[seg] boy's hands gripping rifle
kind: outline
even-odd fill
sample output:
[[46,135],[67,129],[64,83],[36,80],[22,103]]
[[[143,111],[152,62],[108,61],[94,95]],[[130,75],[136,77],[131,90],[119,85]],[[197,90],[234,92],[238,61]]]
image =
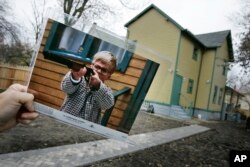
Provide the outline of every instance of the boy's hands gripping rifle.
[[88,81],[89,83],[90,76],[94,74],[94,70],[86,66],[86,64],[79,58],[72,54],[65,53],[54,51],[44,51],[44,58],[47,59],[54,61],[58,63],[66,65],[69,68],[75,71],[79,71],[80,69],[85,67],[87,70],[86,75],[85,73],[84,77],[87,83]]
[[66,66],[69,66],[67,67],[75,71],[79,71],[80,69],[85,67],[87,71],[86,72],[84,76],[86,82],[88,83],[90,78],[94,73],[93,69],[90,68],[85,65],[86,64],[81,64],[77,62],[72,61],[72,63],[68,63],[70,64]]

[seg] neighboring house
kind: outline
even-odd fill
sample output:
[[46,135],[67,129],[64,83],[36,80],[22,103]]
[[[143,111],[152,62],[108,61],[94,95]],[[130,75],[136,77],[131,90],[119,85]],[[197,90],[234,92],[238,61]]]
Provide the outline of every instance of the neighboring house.
[[196,35],[185,29],[170,17],[154,5],[151,5],[127,23],[124,25],[128,28],[127,36],[128,38],[152,49],[172,60],[172,64],[164,64],[159,61],[160,65],[156,76],[146,97],[146,102],[147,102],[154,106],[155,110],[163,114],[170,111],[174,111],[173,107],[179,106],[183,109],[188,109],[190,116],[200,116],[205,119],[220,119],[222,109],[225,90],[226,74],[226,70],[225,66],[228,61],[233,61],[233,54],[231,36],[230,30],[218,32]]
[[[231,105],[232,107],[231,111],[237,106],[239,105],[242,107],[240,107],[241,109],[243,106],[241,106],[242,105],[242,100],[243,102],[242,98],[244,98],[244,94],[241,93],[227,86],[226,85],[226,90],[225,94],[224,103],[226,105]],[[230,112],[229,109],[228,111]],[[244,106],[245,107],[245,104]]]
[[233,107],[234,108],[238,106],[241,109],[245,110],[249,110],[250,113],[250,94],[248,93],[241,93],[231,88],[227,87],[226,86],[226,90],[224,103],[227,105],[232,105]]
[[241,110],[242,109],[249,110],[250,113],[250,98],[249,100],[250,94],[248,93],[243,95],[247,98],[242,99],[242,97],[239,101]]

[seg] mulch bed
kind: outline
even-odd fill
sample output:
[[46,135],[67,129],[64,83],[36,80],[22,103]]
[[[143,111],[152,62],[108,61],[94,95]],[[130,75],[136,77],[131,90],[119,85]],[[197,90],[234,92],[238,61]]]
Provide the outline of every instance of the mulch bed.
[[130,154],[124,156],[109,160],[96,163],[91,165],[91,167],[106,167],[110,166],[139,167],[143,166],[164,167],[168,166],[175,167],[229,167],[229,154],[231,150],[246,150],[250,151],[250,131],[245,130],[245,121],[241,121],[241,123],[238,123],[226,121],[222,121],[218,122],[201,122],[198,124],[211,128],[211,130],[207,132],[180,140],[150,148],[145,150]]
[[[166,167],[164,166],[178,167],[182,166],[184,167],[203,166],[201,167],[219,166],[217,167],[229,166],[229,154],[230,150],[250,150],[250,132],[245,129],[246,122],[244,119],[239,123],[227,121],[206,121],[192,120],[191,122],[187,121],[180,121],[162,117],[155,116],[152,114],[140,112],[131,130],[130,135],[180,127],[196,123],[211,128],[211,130],[207,132],[173,142],[161,145],[112,159],[95,163],[89,166],[95,167],[118,166],[131,166],[136,167],[147,166]],[[19,125],[15,128],[0,134],[0,153],[18,152],[28,150],[39,149],[56,146],[79,143],[103,139],[104,137],[82,130],[73,127],[56,121],[50,118],[41,115],[36,121],[27,126]]]
[[[70,144],[82,143],[96,140],[105,139],[104,137],[91,133],[87,131],[76,128],[66,124],[64,124],[46,116],[41,115],[35,121],[28,125],[21,125],[21,124],[14,128],[5,132],[0,133],[0,154],[13,152],[17,152],[44,148],[56,146],[60,146]],[[140,112],[130,132],[130,135],[134,134],[150,132],[158,130],[183,126],[182,122],[171,120],[166,121],[166,118],[156,117],[144,112]]]

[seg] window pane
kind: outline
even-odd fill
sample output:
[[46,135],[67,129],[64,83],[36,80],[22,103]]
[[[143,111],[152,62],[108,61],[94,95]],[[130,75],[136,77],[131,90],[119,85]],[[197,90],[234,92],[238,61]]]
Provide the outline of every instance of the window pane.
[[192,58],[195,60],[199,59],[198,58],[198,54],[199,50],[196,48],[194,48]]
[[58,49],[59,48],[60,50],[64,50],[73,52],[77,53],[82,51],[78,49],[80,49],[83,42],[84,41],[85,33],[75,30],[74,29],[70,27],[66,27],[63,32],[62,37],[60,41]]
[[214,105],[216,103],[217,95],[218,87],[216,85],[214,88],[213,101]]
[[193,86],[194,81],[191,79],[189,79],[188,84],[187,93],[188,93],[192,94]]

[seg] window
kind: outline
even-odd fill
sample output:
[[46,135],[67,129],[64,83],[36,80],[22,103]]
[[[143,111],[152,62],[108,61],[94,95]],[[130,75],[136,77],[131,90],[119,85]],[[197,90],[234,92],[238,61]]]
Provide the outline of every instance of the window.
[[219,104],[221,104],[223,97],[223,88],[220,88],[219,92],[218,103]]
[[[45,58],[64,64],[68,65],[68,59],[73,59],[85,62],[91,63],[94,54],[100,51],[105,51],[103,50],[110,51],[117,59],[117,70],[124,72],[126,69],[133,54],[133,53],[112,43],[110,43],[86,33],[67,26],[58,22],[54,21],[44,48],[44,52]],[[116,38],[110,35],[109,38]],[[119,42],[125,42],[120,40]]]
[[197,61],[198,57],[199,49],[195,48],[194,47],[193,52],[192,59]]
[[60,50],[64,50],[75,53],[80,53],[82,50],[80,48],[86,36],[86,34],[81,32],[81,31],[74,30],[74,29],[70,27],[66,27],[63,32],[58,48]]
[[214,86],[213,100],[214,105],[216,103],[217,95],[218,87],[216,86]]
[[194,81],[191,79],[190,78],[188,82],[187,93],[192,94],[193,87]]
[[107,50],[111,52],[112,54],[116,56],[117,60],[117,70],[122,71],[122,72],[125,71],[128,64],[131,56],[132,56],[132,53],[128,51],[123,48],[122,48],[110,43],[103,40],[101,40],[101,42],[97,44],[97,46],[96,47],[94,43],[91,47],[90,50],[90,51],[94,50],[91,48],[97,48],[97,52]]

